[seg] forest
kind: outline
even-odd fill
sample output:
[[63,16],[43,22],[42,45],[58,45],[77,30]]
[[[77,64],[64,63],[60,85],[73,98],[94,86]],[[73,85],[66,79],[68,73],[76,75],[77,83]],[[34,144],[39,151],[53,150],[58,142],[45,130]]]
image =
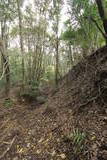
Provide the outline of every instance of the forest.
[[107,0],[0,0],[0,160],[82,160],[107,160]]

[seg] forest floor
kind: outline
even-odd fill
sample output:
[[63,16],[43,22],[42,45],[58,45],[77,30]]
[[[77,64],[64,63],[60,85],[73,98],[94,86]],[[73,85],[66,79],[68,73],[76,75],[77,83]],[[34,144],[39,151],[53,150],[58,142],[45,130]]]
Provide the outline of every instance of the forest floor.
[[50,92],[47,102],[41,105],[35,102],[31,103],[27,103],[24,101],[19,102],[19,99],[13,93],[11,96],[12,102],[11,106],[7,105],[4,98],[0,98],[0,160],[63,160],[61,159],[70,160],[107,160],[107,91],[106,87],[107,77],[107,48],[105,47],[96,52],[90,56],[85,60],[77,65],[60,81],[58,89],[51,94]]
[[66,109],[61,110],[59,109],[55,110],[51,108],[48,109],[45,105],[39,106],[34,105],[32,110],[32,104],[27,104],[23,102],[19,104],[17,100],[14,96],[13,98],[12,96],[13,104],[10,108],[6,108],[4,105],[5,100],[1,99],[0,110],[0,159],[9,160],[41,160],[56,159],[54,160],[61,159],[67,159],[66,153],[66,144],[64,141],[66,137],[70,134],[72,118],[72,111],[70,110],[67,111]]

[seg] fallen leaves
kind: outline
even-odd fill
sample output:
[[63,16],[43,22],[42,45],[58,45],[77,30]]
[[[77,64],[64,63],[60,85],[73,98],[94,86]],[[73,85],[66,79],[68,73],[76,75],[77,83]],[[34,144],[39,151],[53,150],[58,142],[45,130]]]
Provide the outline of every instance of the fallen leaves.
[[35,152],[38,154],[42,153],[41,152],[41,150],[39,149]]
[[51,153],[52,157],[54,157],[56,155],[56,151],[55,150]]
[[66,155],[63,153],[59,155],[61,158],[62,159],[66,159]]
[[38,143],[42,143],[44,139],[43,136],[38,142]]
[[93,141],[96,140],[96,136],[95,135],[91,137],[92,142]]

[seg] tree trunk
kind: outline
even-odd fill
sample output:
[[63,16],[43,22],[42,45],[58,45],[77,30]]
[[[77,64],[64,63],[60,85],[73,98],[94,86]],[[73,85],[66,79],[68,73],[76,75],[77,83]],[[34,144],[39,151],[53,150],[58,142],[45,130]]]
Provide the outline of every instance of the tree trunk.
[[105,32],[106,46],[107,44],[107,17],[105,11],[104,5],[103,4],[103,0],[96,0],[96,1],[98,8],[99,14],[103,23],[103,27]]
[[6,82],[5,87],[5,94],[7,98],[9,98],[10,86],[10,70],[8,58],[6,55],[6,51],[5,46],[4,44],[6,44],[2,41],[4,40],[1,40],[0,45],[0,51],[2,56],[3,66],[3,71],[1,72],[4,72]]
[[56,67],[55,71],[56,69],[55,74],[55,79],[56,87],[58,85],[59,71],[59,40],[57,35],[56,46]]
[[24,48],[23,39],[22,26],[22,18],[20,6],[20,2],[21,1],[17,0],[17,8],[18,6],[17,10],[18,8],[18,13],[19,25],[19,29],[20,43],[20,48],[22,56],[22,90],[24,90],[25,80],[25,69],[24,56]]
[[0,50],[2,58],[2,73],[3,75],[1,76],[5,76],[5,82],[6,80],[5,87],[5,94],[7,98],[9,98],[10,86],[10,70],[9,61],[7,53],[7,49],[8,45],[7,46],[6,32],[7,30],[6,25],[6,21],[5,20],[1,22],[1,35],[0,46]]
[[30,37],[28,33],[28,42],[27,40],[28,44],[28,52],[29,56],[28,63],[28,75],[29,85],[31,85],[31,76],[32,78],[31,69],[31,55],[32,51],[31,48]]
[[[59,30],[59,13],[57,13],[56,12],[56,67],[55,65],[56,69],[55,74],[55,79],[56,87],[58,85],[59,73],[59,34],[58,36]],[[56,11],[58,12],[59,10],[59,5],[58,3],[58,8],[56,8]]]

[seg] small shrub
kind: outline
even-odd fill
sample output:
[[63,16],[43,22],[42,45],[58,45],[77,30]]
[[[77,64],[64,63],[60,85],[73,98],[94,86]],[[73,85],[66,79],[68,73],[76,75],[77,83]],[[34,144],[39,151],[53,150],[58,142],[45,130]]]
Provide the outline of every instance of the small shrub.
[[73,151],[75,155],[79,155],[84,149],[85,141],[86,136],[84,132],[81,132],[77,129],[73,131],[73,133],[68,137],[71,139],[73,148]]
[[75,129],[69,136],[65,136],[63,137],[63,141],[66,145],[66,149],[65,153],[66,153],[68,159],[73,160],[71,159],[75,160],[79,160],[82,159],[86,160],[84,153],[85,153],[86,149],[86,143],[85,145],[86,141],[86,135],[85,133],[80,131],[79,129]]
[[37,101],[37,97],[41,96],[40,90],[39,87],[35,86],[36,87],[29,86],[25,86],[27,87],[23,90],[25,91],[19,91],[18,95],[17,93],[18,98],[20,98],[20,101],[23,102],[31,103],[35,101]]
[[13,101],[10,99],[5,99],[4,104],[5,107],[8,108],[12,107],[13,105]]

